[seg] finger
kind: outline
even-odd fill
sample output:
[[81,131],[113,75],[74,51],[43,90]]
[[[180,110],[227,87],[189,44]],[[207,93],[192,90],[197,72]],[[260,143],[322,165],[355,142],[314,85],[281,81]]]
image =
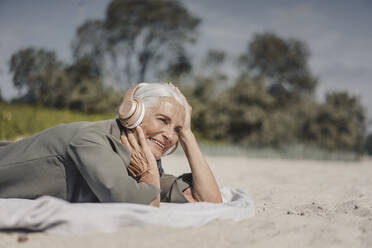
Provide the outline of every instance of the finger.
[[131,167],[128,167],[127,169],[129,173],[131,176],[135,176],[135,174]]
[[137,177],[143,175],[147,170],[147,166],[146,168],[142,168],[135,163],[133,163],[135,162],[131,163],[129,167],[127,168],[129,173],[130,174],[134,177]]
[[135,136],[134,132],[132,130],[128,130],[128,135],[127,135],[129,142],[131,145],[135,150],[139,150],[140,148],[136,137]]
[[134,170],[132,169],[134,168],[128,167],[128,171],[131,176],[135,178],[138,176],[138,172]]
[[128,168],[130,167],[132,170],[138,174],[139,172],[143,171],[141,164],[139,163],[138,162],[134,157],[131,161],[130,166]]
[[129,148],[131,148],[131,144],[130,146],[128,139],[127,138],[127,136],[124,131],[123,131],[120,137],[121,143],[123,144]]
[[[147,161],[151,161],[154,160],[154,155],[153,155],[151,150],[147,142],[143,132],[142,128],[138,126],[137,128],[136,128],[140,143],[141,147],[142,147],[144,154],[146,157]],[[147,164],[146,163],[145,172],[148,168]]]
[[144,172],[148,170],[148,161],[147,154],[152,152],[147,148],[142,148],[142,151],[140,152],[134,153],[131,159],[132,159],[133,164],[139,171]]
[[131,165],[127,168],[129,169],[135,174],[137,175],[141,170],[137,167],[133,165],[135,164],[129,164]]
[[136,129],[138,136],[139,141],[142,148],[146,147],[147,145],[146,139],[143,132],[142,128],[139,126],[137,126]]

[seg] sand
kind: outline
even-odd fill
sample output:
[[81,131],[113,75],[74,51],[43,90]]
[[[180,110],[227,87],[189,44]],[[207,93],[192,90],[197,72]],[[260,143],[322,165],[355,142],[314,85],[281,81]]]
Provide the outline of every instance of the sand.
[[[214,221],[204,226],[191,228],[139,227],[124,229],[114,233],[95,233],[73,236],[59,236],[41,233],[22,235],[18,233],[0,233],[0,247],[129,247],[264,247],[372,247],[372,161],[366,159],[359,162],[273,160],[223,157],[207,157],[208,162],[215,173],[219,186],[226,185],[243,189],[251,196],[255,203],[256,216],[241,222],[227,221]],[[163,163],[166,171],[176,174],[188,171],[186,160],[182,156],[174,155],[164,159]]]

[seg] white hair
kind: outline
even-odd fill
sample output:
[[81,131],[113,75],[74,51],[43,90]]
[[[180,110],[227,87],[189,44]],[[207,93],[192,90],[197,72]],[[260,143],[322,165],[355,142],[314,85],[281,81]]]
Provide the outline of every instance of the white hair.
[[183,98],[180,95],[172,86],[167,83],[149,83],[143,82],[138,85],[137,88],[134,93],[133,96],[138,99],[144,104],[145,108],[152,106],[156,103],[159,98],[164,97],[172,97],[179,103],[183,106],[185,114],[185,119],[187,116],[187,104]]

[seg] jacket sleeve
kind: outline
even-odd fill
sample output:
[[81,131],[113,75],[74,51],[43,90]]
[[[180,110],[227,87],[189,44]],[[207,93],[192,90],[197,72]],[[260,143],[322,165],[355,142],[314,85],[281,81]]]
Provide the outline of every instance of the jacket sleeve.
[[162,202],[183,203],[187,203],[188,201],[185,197],[183,193],[187,188],[191,187],[192,183],[192,174],[190,173],[185,173],[178,177],[176,177],[172,175],[167,174],[163,174],[160,178],[161,190],[161,200]]
[[91,189],[98,198],[100,202],[125,202],[145,204],[149,204],[160,193],[160,189],[148,183],[139,183],[128,175],[127,168],[130,161],[130,154],[127,148],[125,150],[128,158],[126,162],[116,153],[111,139],[102,131],[91,128],[91,129],[82,130],[78,135],[73,138],[68,147],[67,152],[70,157]]

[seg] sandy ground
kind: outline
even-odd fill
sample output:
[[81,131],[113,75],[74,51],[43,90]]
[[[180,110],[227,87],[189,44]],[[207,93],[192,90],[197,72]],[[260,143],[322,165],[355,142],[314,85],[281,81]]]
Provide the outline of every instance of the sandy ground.
[[[241,222],[225,221],[215,221],[204,226],[191,228],[166,228],[162,227],[130,228],[124,229],[115,233],[94,233],[76,236],[59,236],[37,233],[22,235],[15,233],[6,234],[0,232],[0,247],[153,247],[284,247],[372,247],[372,160],[365,160],[358,162],[341,162],[270,160],[221,157],[208,157],[207,159],[215,174],[220,186],[231,186],[243,189],[254,199],[256,216],[252,218]],[[167,173],[178,174],[188,170],[186,160],[180,156],[171,156],[163,161]]]

